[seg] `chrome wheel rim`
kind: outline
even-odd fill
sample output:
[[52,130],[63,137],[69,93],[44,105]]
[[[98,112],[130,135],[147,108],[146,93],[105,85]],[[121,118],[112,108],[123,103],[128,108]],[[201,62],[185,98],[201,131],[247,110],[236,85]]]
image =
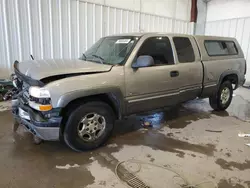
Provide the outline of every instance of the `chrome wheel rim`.
[[106,125],[106,121],[104,117],[98,114],[93,112],[94,113],[89,113],[82,118],[78,125],[77,129],[79,137],[83,140],[87,142],[91,142],[97,140],[104,132]]
[[223,105],[227,103],[230,97],[230,92],[229,88],[225,87],[226,88],[222,88],[224,89],[222,90],[220,98],[221,102]]

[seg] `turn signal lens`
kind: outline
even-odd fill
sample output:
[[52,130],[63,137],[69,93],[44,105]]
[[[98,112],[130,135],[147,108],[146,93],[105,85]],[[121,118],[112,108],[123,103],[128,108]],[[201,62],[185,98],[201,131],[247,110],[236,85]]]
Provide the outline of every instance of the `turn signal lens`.
[[48,111],[52,109],[52,105],[40,105],[39,108],[40,111]]
[[51,104],[44,105],[36,103],[33,101],[29,101],[29,106],[33,108],[34,109],[35,109],[39,111],[48,111],[52,109],[53,108]]

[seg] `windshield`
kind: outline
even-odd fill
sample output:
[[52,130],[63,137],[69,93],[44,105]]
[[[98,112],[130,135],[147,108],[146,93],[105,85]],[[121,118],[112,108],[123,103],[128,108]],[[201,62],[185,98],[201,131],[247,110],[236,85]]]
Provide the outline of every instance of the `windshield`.
[[98,41],[90,48],[85,52],[81,58],[81,59],[90,61],[99,62],[105,64],[117,65],[118,64],[123,64],[125,59],[130,53],[138,40],[138,37],[122,37],[118,36],[120,37],[108,37],[102,38]]

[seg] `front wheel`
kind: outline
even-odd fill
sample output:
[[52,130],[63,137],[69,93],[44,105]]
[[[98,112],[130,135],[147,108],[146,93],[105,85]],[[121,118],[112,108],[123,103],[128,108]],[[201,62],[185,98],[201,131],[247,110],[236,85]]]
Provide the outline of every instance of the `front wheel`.
[[71,111],[70,115],[67,122],[63,133],[65,142],[70,148],[76,151],[82,151],[95,149],[105,143],[109,137],[112,131],[114,122],[114,114],[112,108],[108,104],[101,102],[88,102]]
[[223,111],[227,109],[231,103],[232,99],[233,93],[232,83],[229,81],[224,81],[221,85],[216,95],[210,97],[209,100],[210,105],[214,110],[219,111]]

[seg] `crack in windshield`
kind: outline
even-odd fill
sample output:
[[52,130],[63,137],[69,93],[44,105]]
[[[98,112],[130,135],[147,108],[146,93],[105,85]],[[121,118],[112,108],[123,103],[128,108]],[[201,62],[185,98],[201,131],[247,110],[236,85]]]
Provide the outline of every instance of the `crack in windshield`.
[[122,64],[131,52],[137,42],[139,38],[137,37],[133,37],[129,36],[131,37],[108,37],[102,38],[98,41],[82,55],[82,60],[92,61],[95,62],[103,64],[115,65]]

